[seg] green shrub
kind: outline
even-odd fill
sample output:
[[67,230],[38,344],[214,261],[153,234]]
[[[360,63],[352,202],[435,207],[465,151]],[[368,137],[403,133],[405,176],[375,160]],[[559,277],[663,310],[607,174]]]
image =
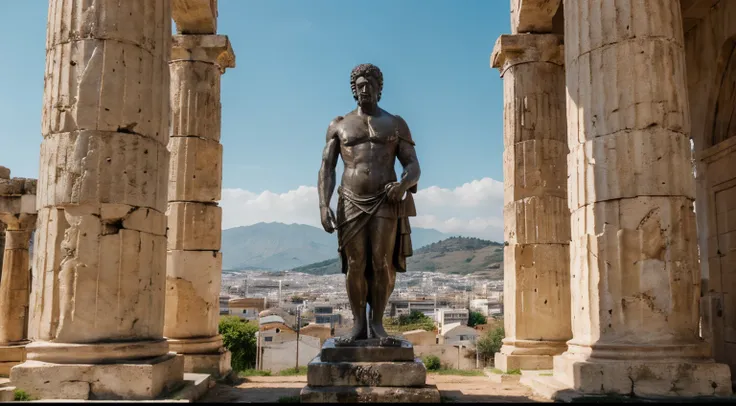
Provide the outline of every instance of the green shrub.
[[430,371],[436,371],[440,369],[441,367],[441,363],[439,357],[438,357],[434,355],[429,355],[425,357],[424,357],[423,361],[427,370]]
[[482,313],[474,311],[470,311],[469,314],[468,326],[473,327],[477,325],[482,325],[487,324],[487,319]]
[[477,340],[476,345],[478,356],[486,363],[494,358],[495,353],[500,351],[502,344],[502,340],[505,336],[505,332],[503,327],[498,327],[489,331],[479,339]]
[[255,366],[257,348],[256,335],[258,328],[256,324],[245,321],[236,316],[226,316],[221,318],[219,325],[219,332],[222,336],[224,345],[231,353],[231,365],[234,371],[238,372],[254,368]]
[[31,396],[27,394],[24,390],[19,389],[15,389],[13,393],[14,393],[14,401],[30,401],[32,400]]

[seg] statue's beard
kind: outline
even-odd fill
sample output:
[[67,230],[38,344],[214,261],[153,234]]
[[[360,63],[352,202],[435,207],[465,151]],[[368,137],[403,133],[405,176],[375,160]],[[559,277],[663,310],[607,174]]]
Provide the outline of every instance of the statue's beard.
[[376,104],[373,97],[367,96],[358,96],[358,105],[361,107],[370,107],[375,105]]

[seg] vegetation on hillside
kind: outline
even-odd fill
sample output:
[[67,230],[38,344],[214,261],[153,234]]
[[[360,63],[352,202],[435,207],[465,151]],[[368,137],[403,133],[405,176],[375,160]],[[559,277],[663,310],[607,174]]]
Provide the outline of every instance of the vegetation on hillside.
[[401,316],[394,318],[388,317],[384,319],[384,326],[387,331],[392,333],[396,333],[422,329],[428,331],[434,331],[434,321],[430,318],[419,311],[413,310],[410,314]]
[[[444,240],[427,245],[414,251],[414,255],[407,259],[408,272],[415,271],[444,272],[450,274],[472,274],[482,272],[487,273],[490,279],[502,279],[503,247],[501,243],[476,238],[462,237],[451,237]],[[322,261],[292,269],[293,272],[300,272],[315,275],[327,275],[341,273],[341,263],[338,257],[330,260]]]
[[256,339],[257,325],[243,320],[236,316],[225,316],[220,319],[219,326],[219,332],[222,336],[224,345],[231,353],[231,365],[233,370],[238,372],[254,368],[256,359],[257,346]]

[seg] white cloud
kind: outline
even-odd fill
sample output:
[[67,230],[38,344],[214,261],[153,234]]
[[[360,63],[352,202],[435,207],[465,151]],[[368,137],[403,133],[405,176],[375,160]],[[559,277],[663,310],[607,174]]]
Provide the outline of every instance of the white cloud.
[[[464,184],[453,189],[447,189],[434,186],[419,190],[415,197],[418,216],[411,219],[412,227],[432,228],[447,233],[481,237],[499,241],[503,241],[503,183],[489,178],[484,178]],[[223,228],[249,225],[261,222],[274,222],[306,224],[320,227],[317,188],[312,186],[301,186],[296,189],[280,194],[267,191],[258,194],[242,189],[223,189],[220,205],[223,207]]]

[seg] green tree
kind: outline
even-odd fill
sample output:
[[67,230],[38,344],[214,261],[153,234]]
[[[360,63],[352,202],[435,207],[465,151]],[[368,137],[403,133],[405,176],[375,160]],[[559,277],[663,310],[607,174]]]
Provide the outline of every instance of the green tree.
[[440,369],[441,365],[440,358],[434,355],[429,355],[425,357],[424,357],[423,361],[427,370],[430,371],[435,371]]
[[233,370],[238,372],[255,367],[256,354],[257,350],[256,335],[258,327],[255,323],[251,323],[242,320],[236,316],[223,316],[219,323],[219,332],[222,336],[224,345],[231,353],[231,363]]
[[505,336],[504,328],[501,326],[489,331],[479,339],[476,341],[476,349],[480,358],[486,363],[493,358],[495,353],[500,351],[502,344],[502,340]]
[[468,326],[473,327],[477,325],[482,325],[487,323],[487,319],[482,313],[473,311],[470,311],[469,314]]

